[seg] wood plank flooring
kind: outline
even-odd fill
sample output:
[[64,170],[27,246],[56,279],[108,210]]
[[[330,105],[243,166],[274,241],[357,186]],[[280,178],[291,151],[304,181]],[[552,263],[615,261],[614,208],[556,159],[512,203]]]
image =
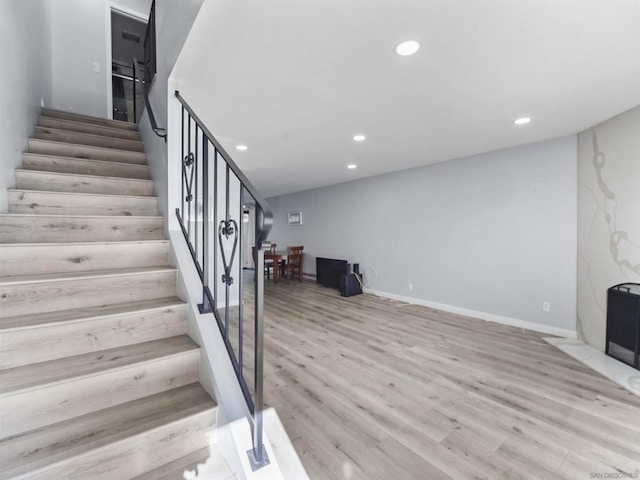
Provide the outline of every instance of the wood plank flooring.
[[[640,399],[543,341],[541,334],[366,295],[344,298],[336,291],[319,287],[313,282],[283,282],[277,285],[266,281],[265,310],[265,399],[267,406],[275,407],[311,479],[589,479],[594,474],[640,474]],[[245,315],[252,311],[250,284],[245,289]],[[250,359],[245,359],[245,378],[250,378]],[[245,327],[252,322],[245,316]],[[245,353],[253,349],[245,344]]]

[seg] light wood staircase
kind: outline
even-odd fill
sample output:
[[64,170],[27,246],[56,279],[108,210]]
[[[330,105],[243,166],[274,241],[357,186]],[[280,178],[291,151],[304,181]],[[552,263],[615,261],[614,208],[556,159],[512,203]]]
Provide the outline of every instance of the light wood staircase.
[[23,156],[23,168],[16,170],[16,188],[9,191],[9,214],[0,214],[0,479],[141,479],[182,478],[182,471],[204,461],[211,454],[209,436],[216,424],[216,404],[199,383],[200,348],[187,334],[186,305],[176,295],[176,270],[169,265],[169,242],[163,239],[163,218],[158,216],[153,184],[140,137],[133,124],[44,109]]

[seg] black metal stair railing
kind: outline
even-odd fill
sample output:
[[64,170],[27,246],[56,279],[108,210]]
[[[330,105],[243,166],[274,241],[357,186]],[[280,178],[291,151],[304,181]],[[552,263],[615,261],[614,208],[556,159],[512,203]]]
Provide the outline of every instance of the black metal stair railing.
[[[175,95],[181,104],[182,146],[181,154],[182,198],[180,207],[176,208],[176,214],[202,283],[202,303],[198,305],[201,313],[212,313],[218,325],[249,411],[252,428],[253,449],[248,452],[252,468],[257,469],[269,463],[263,444],[263,332],[264,258],[263,248],[269,247],[266,241],[274,219],[267,204],[220,144],[176,90]],[[247,255],[247,249],[243,249],[243,236],[247,235],[245,224],[245,207],[250,204],[255,210],[255,236],[248,241],[255,246],[252,256],[255,266],[252,285],[244,279],[243,261]],[[254,306],[252,310],[244,308],[245,304]],[[247,381],[247,377],[252,377],[253,382]]]
[[132,57],[133,83],[134,115],[137,121],[139,116],[137,110],[137,103],[136,101],[138,88],[144,101],[144,105],[147,111],[151,128],[154,133],[166,141],[167,136],[166,131],[164,128],[158,126],[149,99],[149,84],[150,80],[146,78],[144,72],[140,72],[140,62],[134,57]]

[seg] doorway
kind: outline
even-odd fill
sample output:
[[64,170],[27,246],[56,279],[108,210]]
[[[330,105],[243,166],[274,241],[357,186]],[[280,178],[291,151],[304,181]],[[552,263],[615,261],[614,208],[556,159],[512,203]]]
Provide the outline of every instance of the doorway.
[[134,81],[137,85],[140,80],[134,70],[133,58],[137,59],[141,68],[144,57],[144,40],[147,27],[147,21],[128,13],[111,8],[110,12],[111,52],[111,115],[113,119],[135,123],[139,120],[142,109],[143,101],[140,89],[136,84],[134,89]]
[[255,244],[255,206],[251,204],[245,204],[243,207],[241,249],[242,267],[244,269],[254,269],[254,264],[252,250]]

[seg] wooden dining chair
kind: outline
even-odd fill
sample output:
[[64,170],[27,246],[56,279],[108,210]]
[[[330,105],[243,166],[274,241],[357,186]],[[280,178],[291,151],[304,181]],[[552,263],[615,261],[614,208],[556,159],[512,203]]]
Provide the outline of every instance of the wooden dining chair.
[[296,271],[300,281],[302,281],[303,263],[303,246],[287,246],[287,261],[286,265],[287,277],[291,280]]
[[[270,280],[270,273],[274,266],[274,260],[265,258],[264,263],[264,273]],[[275,253],[277,244],[271,244],[270,249],[264,253]],[[252,248],[252,254],[254,261],[254,265],[256,262],[257,257],[256,252],[256,248],[254,245]]]
[[[270,274],[272,269],[275,268],[273,259],[266,259],[265,257],[264,266],[264,272],[267,276],[268,279],[270,279]],[[266,253],[275,254],[277,245],[278,244],[272,243],[269,249]]]

